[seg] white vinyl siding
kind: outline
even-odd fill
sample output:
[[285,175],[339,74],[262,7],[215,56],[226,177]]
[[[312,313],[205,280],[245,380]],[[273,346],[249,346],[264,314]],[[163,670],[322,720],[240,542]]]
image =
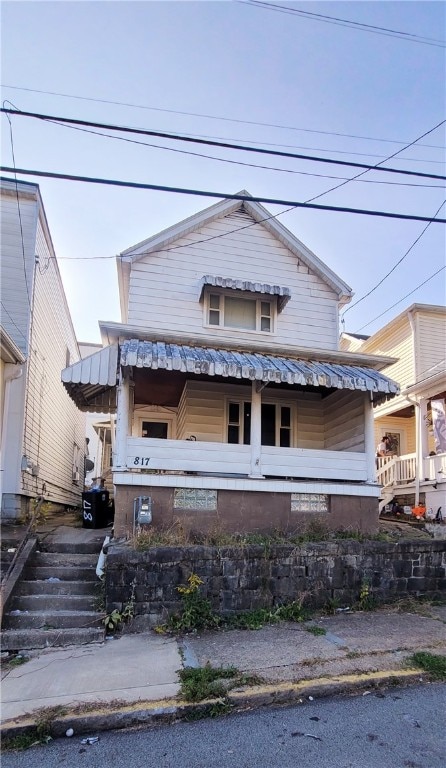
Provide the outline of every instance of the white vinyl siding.
[[446,311],[444,314],[424,313],[419,312],[416,318],[416,332],[417,336],[416,343],[417,354],[416,371],[416,375],[417,381],[421,380],[428,370],[442,361],[446,359]]
[[292,344],[313,349],[338,349],[338,311],[336,294],[320,277],[314,274],[290,251],[260,224],[255,223],[250,216],[239,211],[216,220],[178,239],[168,252],[155,252],[134,262],[131,269],[129,296],[128,324],[157,331],[195,334],[197,340],[212,333],[216,340],[239,341],[259,341],[257,332],[243,331],[205,326],[203,319],[203,304],[198,300],[202,275],[210,274],[289,287],[292,297],[278,316],[274,333],[268,336],[268,345]]
[[[378,338],[371,337],[369,341],[365,342],[361,352],[368,354],[386,355],[397,358],[397,362],[385,368],[384,374],[399,383],[401,390],[415,382],[414,340],[408,317],[403,317],[397,325],[393,325],[386,331],[380,332]],[[407,402],[403,396],[399,395],[391,401],[392,412],[407,406]],[[376,419],[384,410],[388,410],[389,404],[385,403],[375,409]]]
[[330,450],[361,452],[365,451],[364,432],[365,417],[364,410],[365,400],[369,393],[353,392],[347,390],[343,390],[331,394],[323,400],[324,408],[325,432],[325,449]]
[[[39,258],[39,263],[36,269],[32,329],[28,368],[27,389],[25,404],[24,452],[40,470],[37,478],[26,472],[22,473],[23,489],[27,494],[34,495],[41,492],[43,482],[46,487],[45,497],[50,501],[73,505],[79,504],[83,481],[85,434],[85,415],[78,410],[66,391],[61,381],[61,370],[65,367],[67,350],[73,363],[79,359],[78,348],[67,305],[58,268],[41,223],[39,219],[36,236],[35,251]],[[78,446],[79,482],[73,481],[73,470],[74,446]]]
[[37,210],[35,198],[19,193],[19,201],[22,229],[21,233],[16,193],[10,190],[2,190],[0,214],[1,218],[1,292],[2,302],[1,319],[2,325],[16,345],[23,353],[27,354],[29,329],[30,307],[32,299],[34,264],[34,251],[37,221]]

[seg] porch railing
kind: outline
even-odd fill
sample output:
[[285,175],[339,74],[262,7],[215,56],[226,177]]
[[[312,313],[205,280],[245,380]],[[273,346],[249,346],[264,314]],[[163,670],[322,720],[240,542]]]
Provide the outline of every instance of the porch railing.
[[[128,438],[126,464],[129,470],[185,472],[196,472],[201,474],[232,475],[250,476],[251,471],[251,447],[247,445],[181,440],[164,440],[149,438]],[[258,468],[261,475],[272,477],[320,479],[324,480],[365,481],[367,477],[367,465],[365,453],[339,451],[284,448],[262,446]]]
[[[384,487],[410,484],[415,481],[417,474],[417,467],[416,454],[410,454],[398,457],[381,457],[377,458],[377,470],[376,474],[377,482]],[[420,481],[446,482],[446,453],[436,455],[427,457],[423,459],[423,471],[420,476]]]
[[446,453],[444,453],[426,457],[423,462],[424,475],[422,479],[426,480],[430,480],[434,482],[446,482]]

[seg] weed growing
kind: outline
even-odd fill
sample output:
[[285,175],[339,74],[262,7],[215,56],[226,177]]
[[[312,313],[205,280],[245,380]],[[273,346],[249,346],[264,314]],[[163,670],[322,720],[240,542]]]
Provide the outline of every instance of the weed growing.
[[326,635],[327,631],[325,628],[315,625],[311,625],[307,626],[304,626],[305,630],[309,632],[315,636],[321,636]]
[[420,651],[412,655],[408,660],[409,664],[420,667],[428,673],[432,679],[439,680],[446,680],[446,656],[434,654],[427,652]]
[[[181,685],[181,695],[186,701],[193,702],[199,702],[208,699],[224,699],[228,691],[238,687],[250,685],[258,685],[263,682],[262,678],[254,675],[246,675],[241,672],[235,667],[219,667],[213,668],[209,663],[204,667],[194,668],[188,667],[180,671],[179,674]],[[222,713],[219,710],[218,713],[207,712],[207,716],[215,716]],[[228,703],[223,701],[222,703],[228,706]]]

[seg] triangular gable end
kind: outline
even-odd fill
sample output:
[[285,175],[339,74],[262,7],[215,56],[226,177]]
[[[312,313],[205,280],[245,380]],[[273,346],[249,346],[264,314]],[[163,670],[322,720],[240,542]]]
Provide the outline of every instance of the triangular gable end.
[[239,210],[245,212],[252,217],[254,221],[262,225],[303,263],[307,268],[321,279],[336,293],[341,304],[349,303],[352,296],[352,289],[293,234],[284,226],[265,208],[260,204],[252,200],[249,192],[243,190],[236,194],[244,199],[226,199],[207,208],[147,239],[123,251],[117,258],[118,275],[120,284],[121,306],[123,317],[127,316],[127,307],[128,287],[131,264],[145,257],[151,253],[169,247],[180,238],[208,224],[216,219],[225,217],[234,213]]

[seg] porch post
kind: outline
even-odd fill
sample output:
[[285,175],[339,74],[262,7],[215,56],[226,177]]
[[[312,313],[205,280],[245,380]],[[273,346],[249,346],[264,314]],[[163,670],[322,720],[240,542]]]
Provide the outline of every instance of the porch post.
[[420,497],[420,484],[424,479],[424,457],[427,456],[428,450],[427,405],[427,401],[423,399],[419,402],[415,403],[416,437],[416,466],[415,489],[415,505],[418,506]]
[[130,386],[128,374],[125,374],[121,368],[117,393],[116,430],[115,442],[116,454],[116,465],[115,469],[120,471],[125,470],[127,441],[129,425],[130,411]]
[[367,483],[376,483],[375,446],[374,427],[373,404],[372,394],[368,392],[368,396],[365,401],[364,426],[364,438],[366,458],[367,478]]
[[252,385],[251,410],[251,472],[249,476],[253,478],[258,478],[263,477],[261,470],[261,389],[257,387],[257,383],[253,380]]

